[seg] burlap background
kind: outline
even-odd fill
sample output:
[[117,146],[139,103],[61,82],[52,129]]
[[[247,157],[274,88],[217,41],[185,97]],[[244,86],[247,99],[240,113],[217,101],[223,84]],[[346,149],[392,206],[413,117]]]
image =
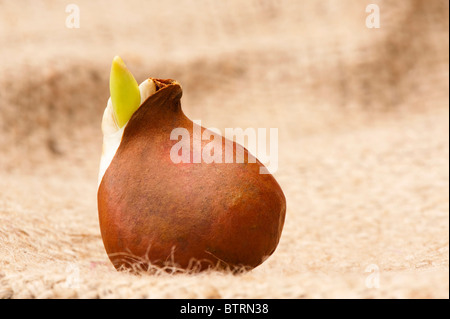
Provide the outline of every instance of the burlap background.
[[[157,1],[72,1],[80,7],[80,29],[66,29],[66,3],[58,1],[0,1],[0,298],[130,297],[289,298],[351,297],[448,298],[449,222],[448,1],[362,1],[358,0],[286,1],[217,1],[211,0]],[[140,82],[148,76],[177,79],[183,86],[183,110],[192,119],[200,119],[205,127],[279,128],[279,168],[275,175],[286,195],[288,208],[283,235],[276,253],[254,271],[238,276],[215,272],[196,275],[136,275],[115,272],[106,256],[99,232],[96,203],[97,171],[101,148],[100,118],[107,101],[109,69],[113,55],[121,55]],[[367,4],[377,3],[381,11],[381,29],[368,29],[365,25]]]

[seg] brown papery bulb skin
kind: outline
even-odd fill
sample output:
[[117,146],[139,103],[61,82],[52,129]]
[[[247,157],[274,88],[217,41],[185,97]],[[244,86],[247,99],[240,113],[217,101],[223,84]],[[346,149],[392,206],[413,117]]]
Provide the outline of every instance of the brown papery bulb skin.
[[[273,253],[278,244],[284,223],[286,208],[285,197],[279,185],[271,174],[260,174],[260,168],[264,166],[258,161],[249,163],[250,154],[244,149],[245,163],[204,163],[193,163],[194,152],[199,152],[194,146],[194,139],[201,139],[193,129],[193,122],[182,113],[180,101],[183,91],[176,81],[153,79],[158,87],[157,92],[149,97],[133,115],[125,128],[121,143],[99,186],[98,193],[99,220],[103,242],[110,259],[117,269],[129,268],[138,263],[146,270],[150,264],[159,267],[173,266],[183,269],[205,270],[209,268],[250,269],[260,264]],[[170,157],[170,150],[177,141],[169,139],[173,128],[184,128],[190,132],[190,163],[174,163]],[[233,143],[234,154],[240,145],[222,138],[222,153],[224,157],[226,143]],[[209,141],[201,140],[202,149]]]

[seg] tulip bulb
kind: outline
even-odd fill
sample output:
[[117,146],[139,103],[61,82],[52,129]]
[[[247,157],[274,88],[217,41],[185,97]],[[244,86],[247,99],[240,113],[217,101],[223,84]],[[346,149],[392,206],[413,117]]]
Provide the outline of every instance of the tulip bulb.
[[[113,60],[110,82],[111,96],[107,103],[102,120],[103,146],[98,183],[98,204],[100,228],[104,245],[110,259],[117,269],[133,267],[137,264],[145,268],[151,265],[160,267],[173,266],[184,269],[204,270],[209,268],[250,269],[260,264],[273,253],[279,241],[284,223],[286,208],[286,200],[279,185],[271,174],[260,174],[260,169],[265,167],[244,148],[245,163],[213,162],[175,162],[171,160],[171,150],[176,142],[170,138],[174,129],[181,129],[190,135],[189,153],[191,159],[200,154],[208,143],[200,138],[206,128],[194,129],[195,124],[182,112],[181,105],[182,88],[177,81],[150,78],[138,85],[121,59],[117,57]],[[232,144],[234,154],[241,146],[210,131],[211,136],[219,137],[222,149]],[[193,147],[196,142],[200,148]]]

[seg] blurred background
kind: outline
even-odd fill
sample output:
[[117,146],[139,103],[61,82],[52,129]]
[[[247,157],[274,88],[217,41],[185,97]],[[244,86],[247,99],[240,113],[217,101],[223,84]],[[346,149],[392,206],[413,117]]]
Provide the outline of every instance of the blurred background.
[[[16,160],[1,162],[10,170],[18,169],[22,162],[22,154],[27,154],[26,166],[47,156],[83,159],[99,150],[101,116],[109,94],[109,68],[114,55],[121,55],[140,82],[148,77],[176,78],[184,87],[183,108],[190,118],[201,119],[205,126],[228,127],[279,127],[282,140],[298,141],[301,134],[371,119],[380,113],[402,110],[408,112],[442,106],[448,96],[448,1],[429,1],[413,0],[400,4],[371,1],[280,1],[259,0],[242,2],[205,0],[193,1],[81,1],[73,2],[80,8],[80,28],[66,28],[66,1],[0,1],[1,78],[0,95],[1,107],[0,128],[4,142],[1,150]],[[372,3],[380,4],[380,29],[366,28],[366,6]]]
[[[352,0],[292,1],[251,0],[243,1],[189,0],[145,1],[141,0],[113,1],[0,1],[0,280],[3,271],[4,296],[66,296],[74,291],[55,290],[48,277],[49,264],[76,262],[85,278],[89,278],[92,263],[100,264],[105,277],[96,276],[105,285],[119,274],[111,273],[98,230],[96,206],[96,182],[102,139],[100,122],[109,94],[109,74],[112,57],[120,54],[139,83],[148,77],[177,79],[183,86],[182,108],[189,118],[201,120],[205,127],[279,128],[279,166],[275,175],[286,194],[288,206],[285,229],[278,251],[239,290],[245,296],[255,297],[259,293],[280,297],[380,296],[433,297],[448,294],[448,192],[449,4],[447,0],[371,1]],[[364,285],[364,266],[373,263],[388,274],[383,289],[371,290]],[[218,296],[240,296],[221,280],[204,280]],[[366,6],[376,3],[380,9],[380,28],[368,28]],[[66,6],[72,3],[80,9],[79,28],[68,28]],[[280,274],[279,288],[264,289],[264,269]],[[74,296],[87,296],[98,288],[81,285]],[[321,276],[330,272],[344,279],[331,282]],[[411,280],[417,269],[435,270]],[[67,275],[61,267],[52,272],[60,279]],[[32,271],[25,266],[31,263],[42,265],[42,269]],[[208,297],[208,292],[200,290],[193,296]],[[161,296],[172,296],[168,290],[161,289]],[[30,277],[40,284],[30,287]],[[431,289],[435,282],[443,289]]]

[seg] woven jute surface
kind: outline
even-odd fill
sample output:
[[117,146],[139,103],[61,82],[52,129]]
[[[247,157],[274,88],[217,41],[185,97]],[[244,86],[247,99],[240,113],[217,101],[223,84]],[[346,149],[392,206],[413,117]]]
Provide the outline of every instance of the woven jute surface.
[[[76,1],[80,14],[79,28],[66,27],[66,5],[56,1],[0,1],[0,298],[401,298],[448,298],[449,294],[449,84],[448,1],[362,1],[358,0],[288,1],[187,1]],[[182,109],[192,120],[201,120],[204,127],[229,128],[278,128],[278,169],[274,174],[287,197],[286,225],[276,252],[255,270],[239,275],[213,271],[199,274],[134,274],[116,271],[109,261],[102,244],[97,215],[97,177],[102,141],[100,121],[109,95],[109,70],[113,55],[121,55],[139,82],[148,77],[175,79],[183,85]],[[367,28],[368,4],[379,4],[380,28]]]

